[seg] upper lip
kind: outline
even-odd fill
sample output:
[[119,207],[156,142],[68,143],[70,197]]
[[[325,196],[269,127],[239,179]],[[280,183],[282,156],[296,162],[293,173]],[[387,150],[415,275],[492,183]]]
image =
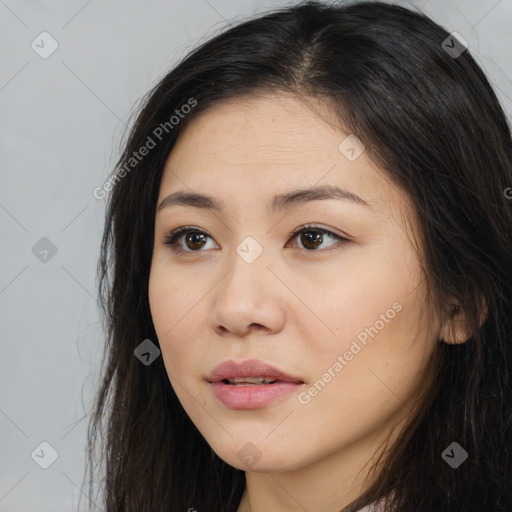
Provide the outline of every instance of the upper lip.
[[248,361],[239,362],[228,360],[221,363],[214,368],[206,379],[211,382],[219,382],[225,379],[252,377],[262,377],[283,382],[304,383],[300,378],[289,375],[267,363],[260,360],[253,359]]

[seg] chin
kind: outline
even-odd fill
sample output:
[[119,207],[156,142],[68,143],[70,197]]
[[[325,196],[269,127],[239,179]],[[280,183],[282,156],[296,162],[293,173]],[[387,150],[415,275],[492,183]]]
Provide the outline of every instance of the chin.
[[243,440],[241,438],[228,440],[227,445],[209,444],[218,456],[226,463],[240,470],[257,473],[264,472],[281,472],[292,471],[300,468],[308,463],[303,458],[294,460],[290,456],[291,452],[297,454],[296,450],[287,447],[277,440],[275,444],[267,440],[257,441]]

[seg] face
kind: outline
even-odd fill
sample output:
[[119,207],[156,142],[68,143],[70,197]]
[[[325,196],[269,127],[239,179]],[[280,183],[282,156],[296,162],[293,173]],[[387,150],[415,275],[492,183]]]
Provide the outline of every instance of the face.
[[[194,198],[169,199],[156,211],[155,238],[149,286],[149,298],[152,316],[170,382],[186,412],[215,452],[226,462],[240,469],[255,471],[288,471],[302,468],[330,456],[367,457],[398,420],[406,417],[422,388],[426,365],[438,339],[439,325],[426,317],[426,285],[415,245],[418,229],[411,204],[404,195],[370,159],[358,142],[326,120],[329,114],[321,104],[282,93],[231,102],[208,109],[185,128],[166,163],[157,204],[176,192],[206,195],[212,200]],[[214,382],[224,376],[243,378],[255,373],[277,382],[268,384]],[[211,375],[218,364],[228,361],[248,364],[248,373],[241,367]],[[321,187],[331,187],[322,194],[287,194]],[[272,373],[267,364],[290,377]],[[187,229],[171,238],[181,226]],[[344,192],[328,195],[336,188]]]

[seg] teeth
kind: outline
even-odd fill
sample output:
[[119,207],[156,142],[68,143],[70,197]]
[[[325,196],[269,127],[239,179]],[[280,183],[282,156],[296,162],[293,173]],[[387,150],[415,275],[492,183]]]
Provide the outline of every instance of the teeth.
[[236,378],[228,379],[229,384],[266,384],[270,383],[275,382],[273,379],[262,377],[247,377],[243,378]]

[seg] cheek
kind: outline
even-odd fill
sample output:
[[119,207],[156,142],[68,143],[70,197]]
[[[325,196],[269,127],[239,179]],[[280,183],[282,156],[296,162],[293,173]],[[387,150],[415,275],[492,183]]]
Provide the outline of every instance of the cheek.
[[[199,364],[204,353],[204,347],[201,342],[205,339],[204,320],[206,313],[201,299],[206,300],[204,286],[198,286],[188,278],[184,278],[184,273],[168,270],[168,265],[157,260],[151,270],[148,288],[148,295],[152,319],[161,350],[162,358],[171,383],[179,398],[185,402],[189,400],[188,392],[195,394],[198,377],[202,376],[202,368]],[[180,384],[184,384],[187,391],[183,391]]]
[[152,266],[150,274],[148,290],[148,296],[152,320],[158,337],[160,342],[164,341],[163,337],[165,326],[169,329],[172,325],[169,321],[171,319],[167,317],[166,313],[174,310],[171,298],[175,296],[168,291],[168,286],[165,280],[165,275],[159,271],[158,267]]
[[[426,365],[435,347],[435,333],[425,314],[426,302],[426,289],[418,266],[414,264],[409,255],[397,255],[390,251],[388,258],[383,250],[374,265],[366,265],[364,272],[344,276],[331,282],[332,292],[322,298],[322,302],[317,304],[319,314],[335,333],[315,338],[310,330],[311,339],[315,342],[310,361],[314,361],[313,380],[320,379],[319,386],[322,390],[315,399],[317,410],[337,411],[328,405],[335,404],[345,411],[354,411],[355,416],[367,414],[361,408],[361,404],[382,412],[389,406],[398,405],[397,396],[405,399],[413,394],[421,382]],[[341,365],[338,357],[342,357]]]
[[[406,402],[415,403],[424,378],[425,365],[434,347],[426,337],[411,338],[415,330],[410,323],[412,316],[406,311],[410,304],[404,304],[402,310],[374,336],[369,335],[365,345],[356,338],[351,350],[349,346],[354,338],[348,337],[343,343],[343,350],[333,349],[329,355],[326,351],[315,360],[315,375],[308,383],[308,387],[302,396],[298,409],[302,422],[310,433],[317,450],[328,450],[334,446],[349,444],[380,429],[394,417],[407,412]],[[345,354],[344,348],[348,350],[349,358]]]
[[[402,313],[397,312],[411,288],[409,281],[397,277],[398,273],[390,263],[382,264],[382,253],[378,258],[374,258],[370,263],[349,265],[351,272],[332,272],[323,289],[328,291],[315,301],[311,292],[309,295],[314,311],[331,333],[324,327],[325,336],[317,336],[303,323],[304,333],[309,333],[313,337],[318,354],[336,352],[341,354],[350,348],[352,341],[357,339],[363,343],[371,339],[377,329],[379,338],[381,332],[390,332],[392,325]],[[307,296],[307,291],[303,290],[303,296]]]
[[159,342],[165,366],[170,374],[174,375],[180,366],[180,361],[184,356],[188,344],[178,342],[179,336],[175,335],[180,328],[187,311],[187,307],[183,299],[183,289],[175,283],[172,283],[167,273],[163,271],[162,267],[158,265],[153,265],[151,269],[148,290],[148,295],[152,320]]
[[173,334],[184,320],[186,323],[187,313],[191,310],[193,305],[192,301],[194,298],[189,291],[194,288],[192,283],[187,287],[186,283],[180,281],[179,271],[175,269],[171,269],[162,256],[154,256],[149,279],[148,291],[148,295],[151,313],[154,325],[161,342],[166,342],[167,338],[172,338]]

